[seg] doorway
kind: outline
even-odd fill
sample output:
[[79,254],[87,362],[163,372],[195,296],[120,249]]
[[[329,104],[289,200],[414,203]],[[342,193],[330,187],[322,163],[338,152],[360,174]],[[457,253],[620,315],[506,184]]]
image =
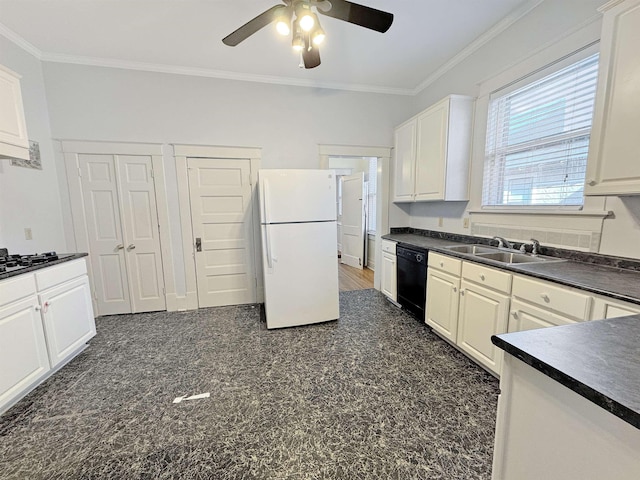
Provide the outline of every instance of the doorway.
[[186,309],[196,309],[201,307],[255,303],[262,303],[264,296],[261,263],[257,261],[259,257],[259,229],[257,197],[257,174],[260,167],[260,150],[256,148],[185,145],[173,145],[177,176],[186,286]]

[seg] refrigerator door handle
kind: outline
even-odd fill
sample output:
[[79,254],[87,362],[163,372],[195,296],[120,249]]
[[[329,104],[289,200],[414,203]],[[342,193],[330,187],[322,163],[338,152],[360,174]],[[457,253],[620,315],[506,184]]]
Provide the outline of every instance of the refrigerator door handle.
[[273,268],[273,258],[271,250],[271,243],[269,230],[269,226],[267,224],[265,227],[265,247],[267,260],[267,264],[268,268]]
[[269,180],[265,178],[263,182],[263,193],[262,191],[264,201],[263,202],[263,217],[266,224],[270,223],[268,216],[271,209],[270,200],[270,195]]

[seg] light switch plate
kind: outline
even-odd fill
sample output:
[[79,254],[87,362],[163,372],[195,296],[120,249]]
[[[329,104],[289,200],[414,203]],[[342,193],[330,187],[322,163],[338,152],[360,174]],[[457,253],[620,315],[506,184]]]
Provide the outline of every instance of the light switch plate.
[[31,228],[26,228],[24,229],[25,239],[28,240],[32,240],[32,232]]

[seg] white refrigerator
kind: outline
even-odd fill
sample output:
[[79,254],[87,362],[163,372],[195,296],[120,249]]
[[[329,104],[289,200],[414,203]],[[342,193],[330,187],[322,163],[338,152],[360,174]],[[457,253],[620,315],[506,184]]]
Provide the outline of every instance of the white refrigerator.
[[259,173],[259,190],[266,321],[269,329],[310,324],[338,319],[339,309],[336,207],[336,179],[333,170],[261,169]]

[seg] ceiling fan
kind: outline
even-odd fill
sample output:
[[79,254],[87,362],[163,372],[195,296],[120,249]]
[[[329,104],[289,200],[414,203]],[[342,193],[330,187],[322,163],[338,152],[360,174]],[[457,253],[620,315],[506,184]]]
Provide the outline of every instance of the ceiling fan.
[[282,0],[285,5],[275,5],[251,20],[224,38],[223,43],[229,46],[237,45],[272,22],[276,22],[276,30],[283,35],[288,35],[292,32],[292,46],[294,50],[300,52],[302,57],[301,65],[308,69],[317,67],[320,63],[319,45],[324,41],[325,33],[320,25],[316,12],[331,17],[383,33],[389,29],[393,21],[393,14],[344,0]]

